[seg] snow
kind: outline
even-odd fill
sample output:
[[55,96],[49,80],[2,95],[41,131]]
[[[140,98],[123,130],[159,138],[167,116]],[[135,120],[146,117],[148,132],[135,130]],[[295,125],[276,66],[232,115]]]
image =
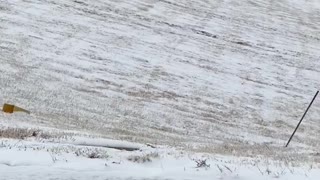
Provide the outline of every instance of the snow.
[[30,152],[26,153],[22,151],[12,150],[1,150],[0,153],[1,159],[0,163],[1,165],[12,166],[48,166],[52,164],[53,163],[51,158],[49,154],[44,152],[36,152],[38,151]]
[[[246,158],[207,154],[189,153],[165,147],[151,148],[146,147],[139,151],[132,152],[104,148],[109,156],[105,158],[91,159],[84,156],[76,156],[71,150],[75,148],[84,148],[84,146],[59,144],[57,145],[48,143],[44,144],[21,140],[18,145],[16,140],[6,139],[2,141],[2,148],[0,148],[0,170],[2,179],[95,179],[178,179],[193,179],[197,180],[222,179],[228,180],[235,179],[243,180],[266,179],[316,179],[320,176],[320,171],[316,166],[294,167],[289,166],[283,163],[261,158]],[[140,163],[127,160],[131,156],[137,156],[141,157],[153,153],[158,155],[152,156],[151,161]],[[206,164],[210,166],[197,168],[196,160],[206,160]],[[38,148],[42,145],[45,149]],[[84,149],[93,148],[89,146]]]
[[[43,132],[66,136],[70,138],[36,139],[29,138],[25,141],[19,141],[11,150],[11,140],[4,140],[8,144],[1,148],[1,156],[0,179],[34,179],[38,178],[59,179],[100,179],[114,178],[187,179],[271,179],[280,174],[282,179],[319,178],[318,170],[320,141],[319,134],[320,102],[318,98],[287,149],[284,146],[315,92],[320,88],[319,13],[320,3],[316,0],[251,1],[209,0],[130,0],[96,0],[92,1],[52,0],[0,0],[0,104],[10,103],[31,111],[31,115],[20,113],[8,115],[0,113],[0,130],[7,128],[26,128],[39,129]],[[99,159],[89,159],[84,157],[93,150],[122,153],[111,154],[113,158],[122,158],[137,153],[112,150],[109,146],[122,146],[141,149],[144,154],[147,142],[159,147],[166,146],[192,153],[210,153],[211,169],[197,171],[188,154],[178,159],[165,156],[151,163],[141,164],[126,162],[118,165]],[[229,165],[237,169],[236,173],[220,172],[215,157],[221,154],[223,163],[231,157]],[[252,164],[258,159],[282,163],[270,165],[262,164],[263,174]],[[55,149],[53,155],[59,157],[58,161],[50,159],[44,149]],[[252,163],[241,166],[241,157]],[[80,151],[86,153],[80,157],[74,157],[74,153]],[[31,150],[24,151],[21,142],[28,145]],[[269,175],[265,173],[268,168],[272,169]],[[173,156],[178,156],[180,152],[173,152]],[[181,168],[186,163],[186,171]],[[296,168],[292,174],[292,167]]]
[[60,141],[60,143],[65,143],[63,142],[70,143],[77,145],[94,146],[103,147],[116,148],[114,147],[121,148],[134,149],[139,150],[141,147],[142,146],[136,143],[126,142],[124,141],[110,140],[99,138],[92,139],[81,137],[77,137],[72,140],[72,142],[68,141]]

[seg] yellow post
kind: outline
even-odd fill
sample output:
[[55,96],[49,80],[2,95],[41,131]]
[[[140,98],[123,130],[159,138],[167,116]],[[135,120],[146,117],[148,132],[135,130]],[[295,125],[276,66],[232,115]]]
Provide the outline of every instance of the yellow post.
[[3,107],[3,112],[8,113],[13,113],[14,109],[14,105],[8,104],[4,104]]
[[3,107],[3,112],[7,113],[20,112],[26,112],[24,113],[30,114],[30,111],[28,111],[22,108],[9,104],[4,104]]

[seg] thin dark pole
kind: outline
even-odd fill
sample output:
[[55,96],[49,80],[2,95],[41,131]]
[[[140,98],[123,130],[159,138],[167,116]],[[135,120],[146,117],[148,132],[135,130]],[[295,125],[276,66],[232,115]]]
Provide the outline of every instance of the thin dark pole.
[[314,101],[319,93],[319,91],[317,91],[311,102],[306,110],[297,126],[292,134],[285,147],[287,147],[289,144],[294,135],[302,122],[308,111],[312,105]]

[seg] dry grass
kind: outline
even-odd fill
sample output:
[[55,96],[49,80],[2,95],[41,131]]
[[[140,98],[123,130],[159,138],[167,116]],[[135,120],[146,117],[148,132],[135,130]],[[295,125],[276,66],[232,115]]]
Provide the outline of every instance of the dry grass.
[[47,133],[43,133],[41,130],[37,129],[18,128],[6,128],[4,129],[0,129],[0,138],[4,138],[19,139],[25,139],[31,137],[39,137],[45,139],[53,138],[52,137],[51,135]]
[[104,159],[110,157],[107,154],[106,150],[95,148],[80,148],[75,151],[75,155],[78,156],[86,157],[92,159]]
[[25,139],[33,137],[35,138],[42,139],[53,139],[57,140],[62,139],[72,139],[75,134],[74,133],[60,132],[52,132],[44,131],[39,129],[33,128],[19,128],[5,127],[7,128],[0,127],[0,138],[19,139]]
[[159,158],[159,154],[154,152],[152,153],[150,153],[142,155],[132,155],[127,158],[127,160],[133,162],[137,163],[141,163],[152,162],[152,159]]

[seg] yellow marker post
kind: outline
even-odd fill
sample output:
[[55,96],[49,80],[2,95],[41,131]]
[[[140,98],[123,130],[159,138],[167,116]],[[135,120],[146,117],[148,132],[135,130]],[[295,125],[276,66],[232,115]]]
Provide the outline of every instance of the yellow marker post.
[[8,104],[4,104],[3,107],[3,112],[7,113],[22,112],[29,114],[30,114],[30,111],[28,111],[22,108],[18,107],[14,105]]

